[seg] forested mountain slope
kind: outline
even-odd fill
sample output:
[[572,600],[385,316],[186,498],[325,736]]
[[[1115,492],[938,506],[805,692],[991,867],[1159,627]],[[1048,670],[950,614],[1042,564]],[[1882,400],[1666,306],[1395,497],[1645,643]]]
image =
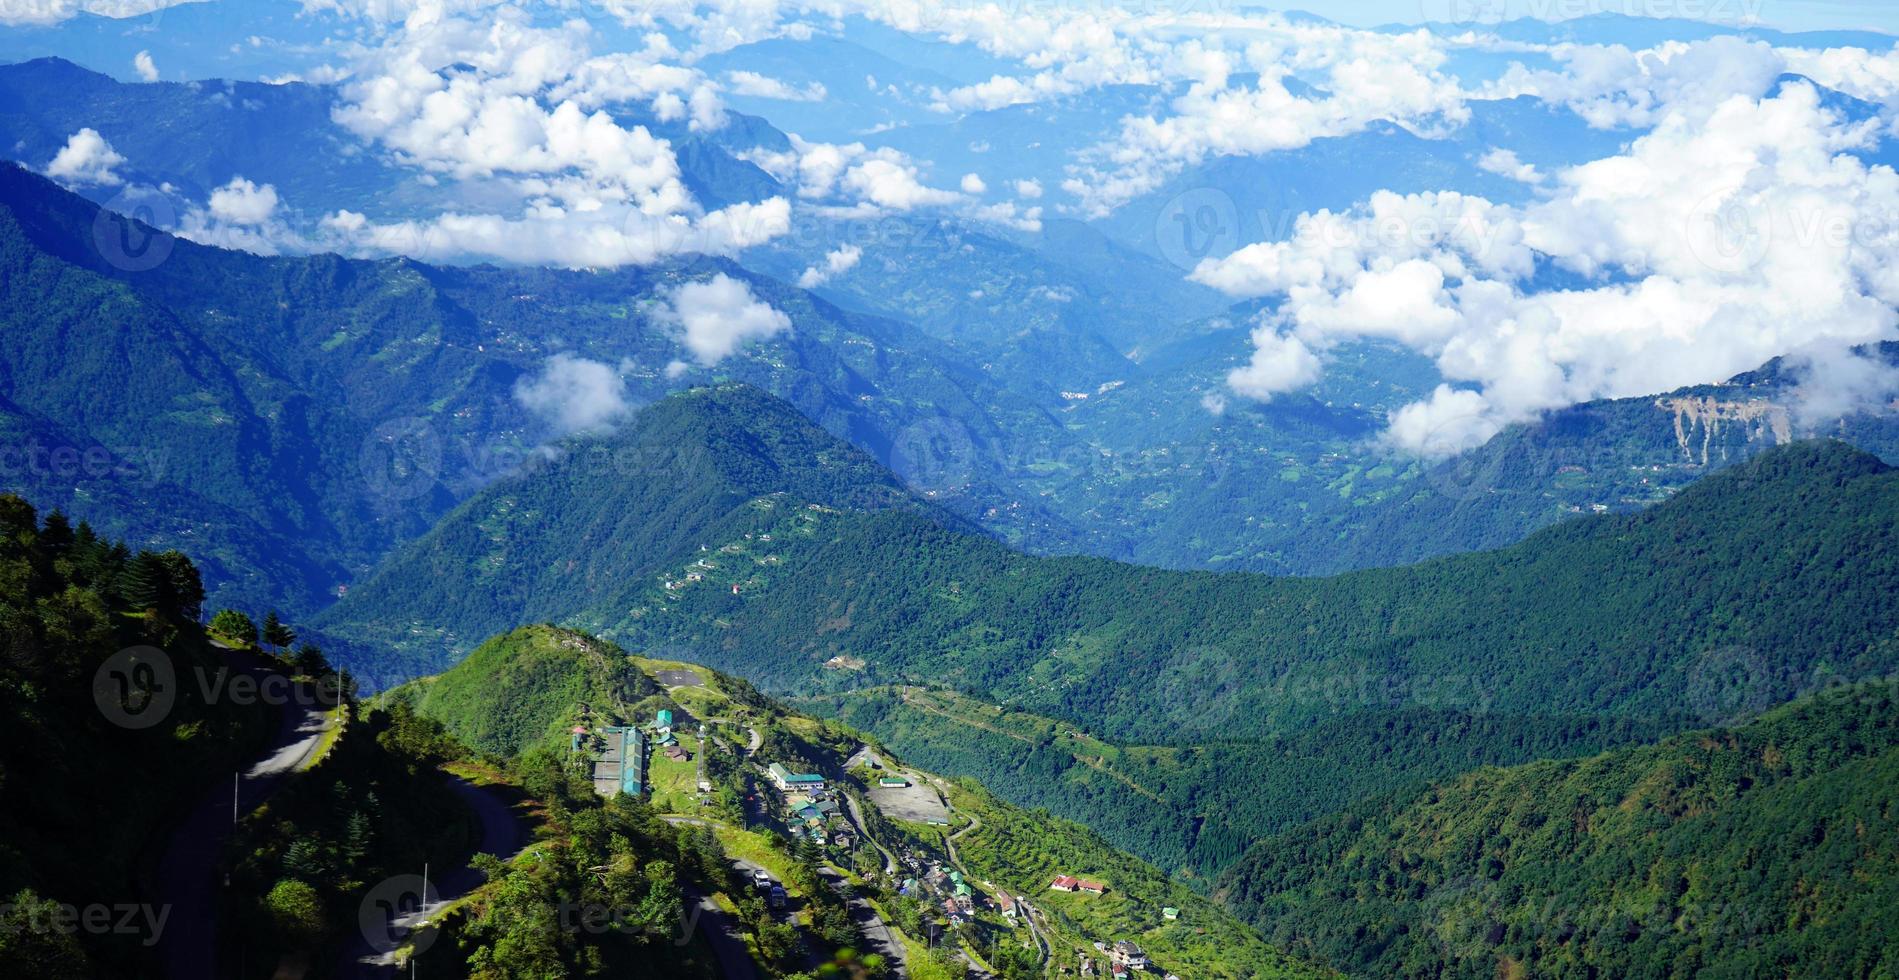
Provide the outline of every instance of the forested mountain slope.
[[1733,729],[1699,732],[1585,759],[1479,771],[1319,821],[1261,843],[1224,880],[1221,895],[1276,941],[1364,977],[1537,977],[1886,976],[1899,969],[1891,918],[1899,904],[1899,689],[1888,682],[1830,690]]
[[[209,248],[128,223],[10,163],[0,169],[0,405],[26,425],[58,433],[54,448],[131,459],[135,466],[67,465],[49,481],[25,467],[8,467],[7,488],[30,492],[61,482],[81,515],[145,545],[191,547],[216,558],[208,588],[232,603],[315,610],[394,545],[420,534],[474,490],[520,468],[561,431],[517,398],[517,387],[541,376],[556,353],[598,361],[624,385],[621,400],[635,407],[680,387],[732,377],[775,391],[830,431],[898,464],[927,449],[930,427],[953,417],[968,452],[1022,455],[1067,437],[1042,408],[999,387],[930,339],[894,322],[846,313],[805,293],[713,260],[618,272],[434,268],[406,260],[352,261],[329,255],[282,259]],[[789,333],[713,368],[667,369],[688,356],[666,314],[671,289],[720,275],[734,278],[792,320]],[[1001,497],[978,466],[960,493],[976,503]],[[1031,505],[997,511],[1024,528],[1051,520]],[[192,473],[187,494],[170,488],[181,473]]]
[[[1860,679],[1896,669],[1899,477],[1877,460],[1834,442],[1786,446],[1710,479],[1645,512],[1576,519],[1505,550],[1317,580],[1161,571],[1097,560],[1024,557],[917,504],[892,503],[890,483],[862,465],[842,465],[831,488],[776,479],[735,489],[703,522],[657,521],[676,538],[634,530],[674,486],[663,471],[616,481],[592,476],[584,453],[555,461],[529,478],[497,485],[378,573],[378,591],[345,600],[326,623],[340,633],[407,643],[398,671],[456,656],[459,641],[515,608],[743,675],[780,692],[846,692],[892,684],[933,685],[1079,727],[1109,742],[1202,750],[1160,754],[1175,785],[1209,752],[1312,772],[1358,764],[1351,753],[1370,752],[1402,764],[1355,768],[1364,778],[1327,780],[1317,796],[1268,794],[1259,805],[1223,805],[1218,794],[1165,792],[1174,805],[1116,804],[1111,786],[1088,787],[1028,762],[1047,736],[1000,741],[932,739],[939,765],[993,777],[998,788],[1102,825],[1118,843],[1174,867],[1217,873],[1251,838],[1398,786],[1480,765],[1589,751],[1717,721],[1779,703],[1832,678]],[[733,423],[816,431],[754,393],[722,388],[672,400],[704,404],[675,418],[693,419],[710,404]],[[925,730],[903,703],[854,716],[891,737]],[[533,587],[495,605],[488,573],[513,561]],[[1318,723],[1356,734],[1319,745],[1282,743]],[[1421,725],[1438,734],[1395,755],[1379,739],[1404,740]],[[872,703],[853,695],[830,708],[852,713]],[[840,444],[809,459],[852,458]]]
[[[656,403],[608,438],[571,440],[517,476],[480,492],[319,618],[318,623],[358,640],[372,639],[421,658],[407,665],[411,674],[443,665],[442,654],[522,620],[565,619],[581,608],[615,608],[647,592],[664,566],[698,560],[707,541],[725,541],[776,520],[773,511],[818,505],[860,514],[893,507],[934,514],[867,455],[832,437],[788,405],[753,388],[736,386],[683,393]],[[373,665],[377,677],[400,679],[404,665],[385,657]]]

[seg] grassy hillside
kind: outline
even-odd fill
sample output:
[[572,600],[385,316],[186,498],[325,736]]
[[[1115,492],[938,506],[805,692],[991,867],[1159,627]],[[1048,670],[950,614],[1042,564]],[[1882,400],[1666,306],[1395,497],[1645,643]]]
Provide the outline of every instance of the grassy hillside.
[[1363,806],[1263,842],[1223,883],[1224,898],[1276,941],[1366,977],[1618,976],[1629,977],[1785,976],[1878,977],[1899,972],[1899,948],[1892,943],[1893,910],[1899,907],[1899,686],[1877,684],[1835,690],[1772,712],[1740,728],[1700,732],[1581,760],[1482,770],[1377,805]]
[[459,740],[476,749],[502,756],[514,756],[533,748],[564,748],[577,705],[593,705],[605,724],[622,724],[629,720],[618,714],[617,705],[631,704],[659,690],[647,676],[629,664],[626,654],[611,644],[549,626],[533,626],[496,636],[478,647],[456,669],[440,676],[422,679],[386,694],[387,703],[406,703],[420,713],[440,721]]
[[[1264,942],[1219,905],[1119,850],[1083,824],[1008,805],[973,780],[962,780],[948,795],[955,810],[979,823],[956,842],[959,856],[974,874],[1020,894],[1045,911],[1058,940],[1066,939],[1069,949],[1085,949],[1094,937],[1134,940],[1165,970],[1184,976],[1223,978],[1260,978],[1318,976],[1324,973]],[[1058,874],[1076,875],[1107,884],[1110,889],[1103,895],[1052,892],[1047,886]],[[1162,913],[1167,907],[1179,910],[1179,917],[1170,921]]]
[[[920,875],[914,868],[886,878],[879,847],[939,862],[956,861],[988,889],[1024,895],[1044,910],[1057,965],[1070,965],[1077,947],[1091,950],[1094,940],[1136,939],[1165,967],[1185,975],[1217,978],[1300,977],[1320,974],[1275,950],[1218,905],[1078,824],[1010,805],[970,779],[949,784],[922,770],[903,770],[918,783],[944,785],[953,826],[940,828],[883,817],[870,797],[871,771],[848,764],[861,748],[899,765],[886,749],[850,728],[814,719],[760,695],[745,682],[690,664],[630,656],[611,644],[568,630],[539,626],[495,637],[445,674],[388,692],[380,702],[408,704],[470,742],[505,754],[564,754],[577,703],[588,702],[594,723],[647,720],[659,706],[674,710],[682,745],[705,763],[699,774],[715,787],[702,804],[691,791],[695,765],[653,756],[647,776],[652,809],[678,822],[709,826],[726,852],[765,867],[800,896],[815,901],[826,893],[800,866],[834,868],[873,900],[885,918],[920,941],[935,911],[895,894],[901,877]],[[763,766],[773,762],[826,775],[872,817],[866,828],[877,845],[850,852],[815,853],[785,836],[786,826],[768,801],[778,798],[763,776]],[[962,939],[978,956],[1031,943],[1026,928],[1009,929],[992,910],[968,923]],[[1108,881],[1114,889],[1108,896],[1066,896],[1046,890],[1055,873],[1085,874]],[[808,944],[823,946],[823,914],[793,917]],[[956,968],[933,961],[919,943],[915,975]],[[1164,907],[1183,909],[1180,922],[1163,922]],[[955,833],[953,860],[944,836]],[[704,723],[710,737],[695,735]]]

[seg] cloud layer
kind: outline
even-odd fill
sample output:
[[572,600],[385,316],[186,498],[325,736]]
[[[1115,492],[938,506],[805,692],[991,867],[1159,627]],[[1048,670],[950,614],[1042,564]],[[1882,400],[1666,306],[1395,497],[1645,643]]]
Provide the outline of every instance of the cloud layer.
[[1840,354],[1853,345],[1898,337],[1894,307],[1899,298],[1899,175],[1850,154],[1876,140],[1878,121],[1852,122],[1825,106],[1813,85],[1792,84],[1770,98],[1731,97],[1708,109],[1705,121],[1674,112],[1620,155],[1565,169],[1546,198],[1518,208],[1457,194],[1378,195],[1352,213],[1303,215],[1289,241],[1254,245],[1196,268],[1193,278],[1237,296],[1277,297],[1280,304],[1258,325],[1252,362],[1228,379],[1236,392],[1260,399],[1302,387],[1316,378],[1315,356],[1349,339],[1392,340],[1433,357],[1450,386],[1392,416],[1392,441],[1417,452],[1445,453],[1482,441],[1502,425],[1586,399],[1640,395],[1724,379],[1784,353],[1799,352],[1813,369],[1859,370]]

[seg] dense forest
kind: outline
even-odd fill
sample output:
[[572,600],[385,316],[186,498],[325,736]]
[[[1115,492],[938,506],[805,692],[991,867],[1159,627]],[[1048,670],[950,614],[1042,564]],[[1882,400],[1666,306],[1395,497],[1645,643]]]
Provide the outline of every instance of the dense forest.
[[1899,970],[1899,947],[1891,941],[1899,885],[1899,687],[1883,682],[1835,689],[1773,711],[1739,728],[1698,732],[1585,759],[1479,771],[1329,817],[1262,842],[1222,883],[1222,896],[1274,940],[1364,977],[1537,977],[1890,976]]
[[133,551],[54,511],[43,517],[19,497],[0,496],[0,700],[0,794],[0,901],[6,905],[0,957],[15,975],[42,977],[125,976],[149,969],[164,925],[154,920],[133,929],[83,933],[52,927],[58,907],[148,907],[152,896],[140,882],[180,801],[208,788],[208,780],[229,771],[273,726],[265,707],[211,698],[187,677],[218,671],[224,661],[197,626],[204,594],[196,569],[182,554]]
[[1598,717],[1538,717],[1417,709],[1321,721],[1308,728],[1258,740],[1217,740],[1185,745],[1124,745],[1077,733],[1075,725],[1019,712],[1002,712],[948,691],[872,689],[802,700],[800,705],[878,734],[892,748],[926,767],[976,778],[988,789],[1023,806],[1042,807],[1084,824],[1118,847],[1140,855],[1204,890],[1258,838],[1414,783],[1489,765],[1520,763],[1553,756],[1591,754],[1611,746],[1651,740],[1668,727],[1660,723]]
[[865,512],[892,507],[924,509],[873,459],[832,437],[786,404],[750,387],[734,386],[696,391],[665,399],[606,439],[577,441],[563,448],[560,459],[478,494],[404,552],[403,560],[378,571],[315,621],[358,641],[374,640],[379,676],[400,678],[445,667],[444,650],[473,643],[526,621],[568,618],[575,608],[618,607],[652,587],[665,559],[694,552],[706,541],[736,537],[767,522],[754,502],[768,496]]
[[[948,769],[983,776],[1013,799],[1091,822],[1118,844],[1168,867],[1208,879],[1236,859],[1254,837],[1409,784],[1477,767],[1585,753],[1747,715],[1827,683],[1882,675],[1897,667],[1899,480],[1881,461],[1834,442],[1796,443],[1714,475],[1650,510],[1568,521],[1507,549],[1316,580],[1163,571],[1086,558],[1038,558],[1014,552],[919,503],[889,505],[890,482],[780,403],[737,388],[683,396],[654,409],[675,452],[706,461],[751,458],[768,493],[741,504],[719,503],[716,519],[657,521],[672,537],[635,529],[623,553],[611,531],[655,512],[647,486],[593,478],[585,459],[483,493],[429,540],[486,542],[505,528],[506,552],[410,548],[378,576],[379,595],[405,613],[383,618],[369,601],[345,600],[328,623],[338,630],[392,638],[427,622],[454,627],[465,596],[482,595],[490,560],[539,571],[520,603],[538,616],[599,631],[623,644],[707,663],[783,692],[827,696],[824,706]],[[890,710],[869,691],[895,684],[932,684],[1048,721],[1042,735],[1001,741]],[[1058,722],[1127,748],[1124,773],[1154,795],[1123,797],[1121,781],[1046,746]],[[1250,794],[1223,777],[1237,766],[1260,774]],[[410,646],[425,663],[428,644],[447,656],[439,635]],[[802,430],[749,443],[734,433]],[[593,569],[642,568],[610,583]],[[560,530],[544,533],[534,520],[546,514]],[[591,543],[569,559],[572,540]]]

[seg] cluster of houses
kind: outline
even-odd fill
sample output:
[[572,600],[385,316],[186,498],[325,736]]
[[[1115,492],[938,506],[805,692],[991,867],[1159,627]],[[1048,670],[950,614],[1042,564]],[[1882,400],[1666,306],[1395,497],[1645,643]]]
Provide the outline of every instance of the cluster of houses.
[[772,763],[767,771],[774,785],[785,795],[787,822],[793,838],[808,838],[818,845],[849,849],[855,842],[850,825],[844,820],[840,805],[829,790],[826,779],[820,774],[793,773],[780,763]]
[[[960,871],[933,860],[923,866],[921,877],[908,877],[898,887],[899,894],[939,906],[951,927],[959,927],[973,919],[979,910],[987,904],[982,892],[972,887]],[[1005,893],[1000,893],[995,906],[1013,920],[1019,912],[1018,903]],[[918,863],[912,858],[913,866]]]

